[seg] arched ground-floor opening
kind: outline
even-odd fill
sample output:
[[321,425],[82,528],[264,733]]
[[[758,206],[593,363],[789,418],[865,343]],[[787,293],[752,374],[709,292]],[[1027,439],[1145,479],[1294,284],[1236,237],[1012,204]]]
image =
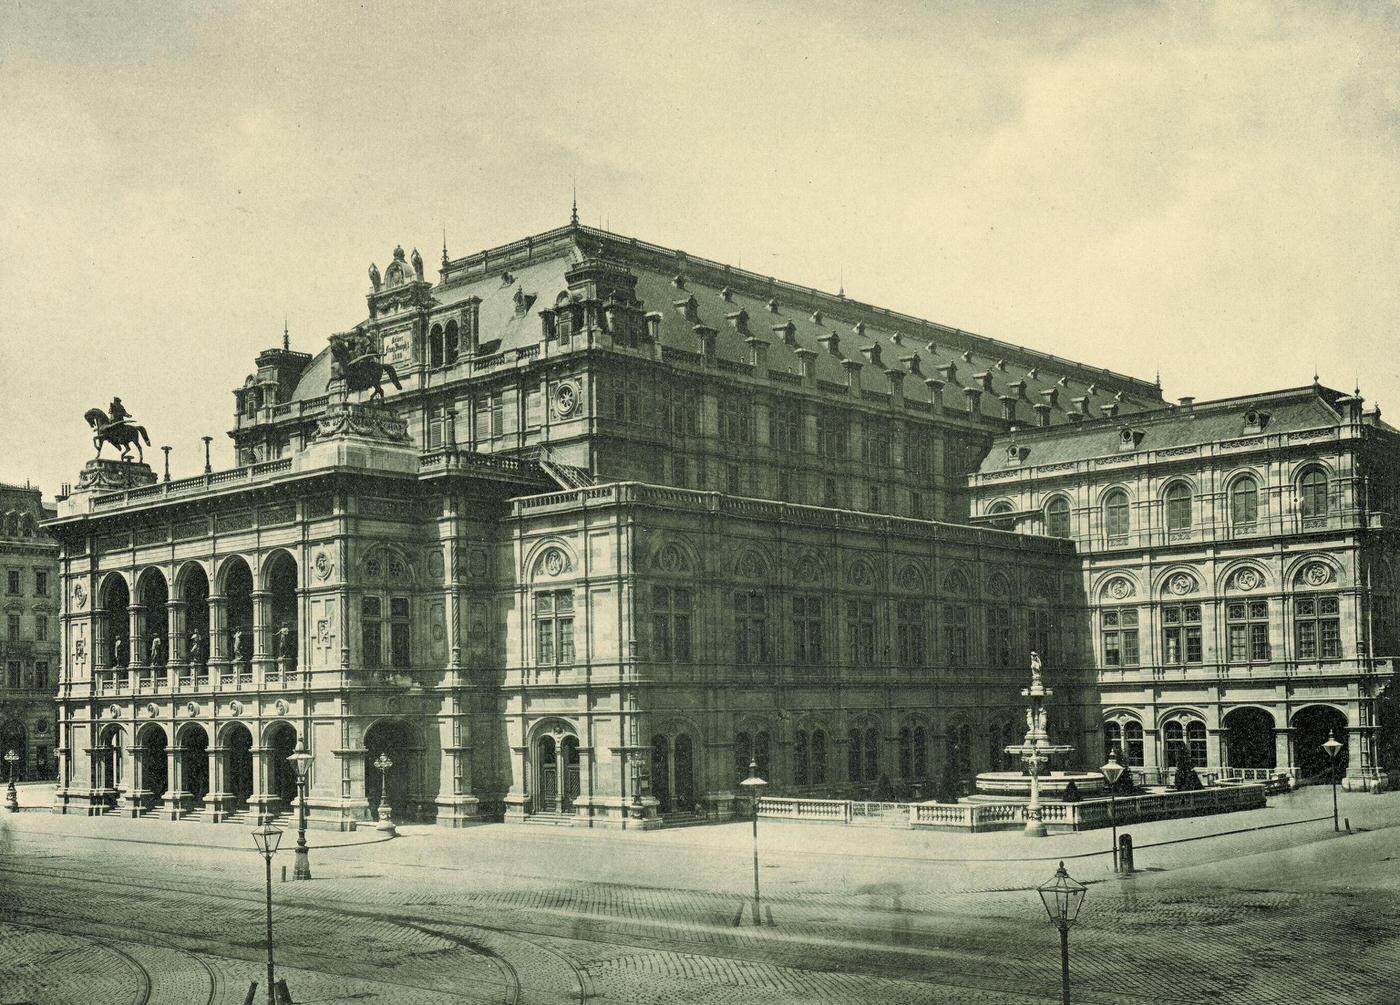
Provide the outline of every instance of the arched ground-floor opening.
[[109,801],[125,783],[124,741],[125,733],[121,726],[110,726],[101,732],[97,746],[93,753],[95,778],[94,782],[96,789],[107,791]]
[[[1348,764],[1349,742],[1347,717],[1336,708],[1324,705],[1312,705],[1299,710],[1293,717],[1295,759],[1300,781],[1327,784],[1334,776],[1339,779],[1345,777]],[[1323,747],[1330,735],[1342,746],[1334,761]]]
[[530,801],[531,813],[572,813],[581,789],[579,746],[577,736],[557,726],[553,731],[541,733],[532,744],[532,764]]
[[209,792],[209,775],[208,736],[205,730],[197,725],[188,725],[180,734],[180,756],[183,787],[190,795],[192,802],[202,805]]
[[657,734],[652,737],[651,766],[651,792],[657,801],[659,814],[690,813],[696,809],[696,775],[695,752],[697,744],[689,732],[678,732],[673,734]]
[[297,730],[288,723],[278,722],[268,728],[265,744],[265,754],[269,794],[276,797],[283,808],[295,807],[298,794],[298,786],[296,772],[292,762],[288,759],[295,750],[297,741]]
[[[416,802],[419,797],[419,777],[421,773],[422,750],[413,727],[403,719],[385,719],[374,723],[365,734],[365,793],[372,818],[378,816],[380,805],[386,798],[396,820],[410,820],[416,818]],[[381,755],[387,758],[388,768],[376,767]]]
[[141,766],[142,772],[141,787],[145,791],[144,808],[150,810],[157,806],[166,795],[168,788],[168,742],[164,729],[151,723],[143,729],[138,740],[138,755],[142,760]]
[[1252,707],[1244,707],[1231,710],[1222,719],[1225,728],[1226,764],[1232,768],[1258,768],[1271,769],[1277,766],[1275,735],[1275,721],[1273,715],[1263,709]]
[[241,723],[234,723],[225,730],[223,744],[225,751],[225,772],[224,791],[230,795],[233,808],[246,807],[254,789],[253,737],[247,726]]

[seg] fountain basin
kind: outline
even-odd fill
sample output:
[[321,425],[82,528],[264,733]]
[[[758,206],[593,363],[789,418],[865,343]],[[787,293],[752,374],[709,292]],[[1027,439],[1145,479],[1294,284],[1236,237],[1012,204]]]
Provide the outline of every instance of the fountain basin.
[[[1054,771],[1039,775],[1041,799],[1062,801],[1068,786],[1073,781],[1080,796],[1099,795],[1105,787],[1105,779],[1101,773],[1087,771]],[[1017,771],[979,773],[976,777],[976,791],[979,796],[992,796],[1000,798],[1030,799],[1031,776]]]

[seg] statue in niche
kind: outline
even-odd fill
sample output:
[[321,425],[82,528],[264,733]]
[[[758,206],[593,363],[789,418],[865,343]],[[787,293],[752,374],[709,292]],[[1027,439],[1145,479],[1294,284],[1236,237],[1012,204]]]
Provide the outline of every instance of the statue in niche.
[[245,659],[244,648],[244,634],[241,627],[234,627],[232,634],[232,657],[235,662],[241,662]]
[[126,666],[126,647],[124,638],[118,634],[113,641],[113,665],[119,667]]
[[188,657],[191,664],[203,664],[202,639],[200,632],[197,629],[190,632],[188,643]]
[[149,647],[149,665],[155,666],[163,663],[163,641],[160,635],[153,635]]
[[278,659],[290,662],[294,661],[295,655],[295,634],[288,623],[284,622],[276,633],[276,655]]

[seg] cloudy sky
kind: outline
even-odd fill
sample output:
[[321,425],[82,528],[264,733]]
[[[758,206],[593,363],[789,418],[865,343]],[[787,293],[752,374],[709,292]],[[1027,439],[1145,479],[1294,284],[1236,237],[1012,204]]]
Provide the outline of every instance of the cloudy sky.
[[539,5],[283,4],[65,4],[0,0],[0,356],[11,392],[0,398],[0,481],[38,481],[49,494],[92,454],[81,412],[118,394],[172,456],[176,477],[201,470],[201,434],[217,436],[216,466],[230,465],[231,392],[289,320],[294,347],[312,351],[363,316],[367,266],[401,243],[437,261],[444,227],[454,256],[564,224],[575,176],[584,221],[827,290],[843,282],[849,296],[1149,379],[1159,370],[1168,396],[1217,397],[1309,382],[1316,365],[1325,384],[1352,387],[1400,415],[1400,149],[1400,7],[1394,3],[846,5],[748,3]]

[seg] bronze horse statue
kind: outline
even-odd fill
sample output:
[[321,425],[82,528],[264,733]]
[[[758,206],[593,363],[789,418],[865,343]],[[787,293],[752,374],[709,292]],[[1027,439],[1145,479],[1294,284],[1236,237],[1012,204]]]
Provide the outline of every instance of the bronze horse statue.
[[384,392],[381,382],[384,377],[388,378],[396,390],[402,390],[402,386],[396,371],[392,365],[383,363],[379,354],[362,345],[352,346],[350,338],[343,336],[332,336],[329,341],[333,361],[331,375],[326,384],[327,390],[336,379],[343,379],[347,391],[372,391],[368,401],[384,400]]
[[99,408],[90,408],[84,415],[84,419],[95,432],[93,440],[99,459],[103,443],[109,443],[115,448],[120,450],[120,460],[131,461],[130,449],[136,447],[138,462],[144,462],[142,447],[142,441],[147,445],[152,445],[144,426],[120,420],[114,422],[110,420],[106,412]]

